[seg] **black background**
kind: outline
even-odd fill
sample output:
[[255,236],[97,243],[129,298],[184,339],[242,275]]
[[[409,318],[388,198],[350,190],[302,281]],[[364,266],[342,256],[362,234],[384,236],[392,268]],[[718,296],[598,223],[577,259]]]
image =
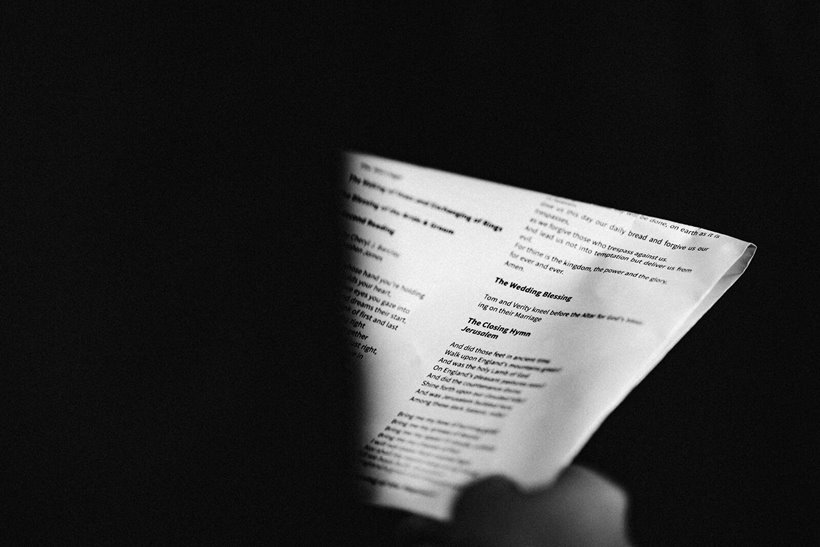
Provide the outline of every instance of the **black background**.
[[55,532],[70,543],[271,543],[288,536],[306,544],[380,540],[396,516],[357,507],[345,476],[356,388],[345,368],[332,305],[340,259],[335,232],[335,151],[352,149],[700,226],[756,243],[760,248],[748,271],[612,415],[577,458],[621,483],[630,492],[632,533],[637,544],[815,543],[813,465],[804,454],[817,429],[809,405],[813,392],[814,254],[813,236],[816,130],[810,64],[816,55],[817,11],[757,3],[613,3],[592,7],[574,3],[513,9],[492,2],[433,10],[417,8],[231,5],[162,9],[116,2],[88,10],[56,3],[5,10],[2,55],[4,108],[4,258],[11,323],[12,393],[21,403],[6,429],[20,462],[8,475],[9,506],[21,510],[24,536],[35,543]]

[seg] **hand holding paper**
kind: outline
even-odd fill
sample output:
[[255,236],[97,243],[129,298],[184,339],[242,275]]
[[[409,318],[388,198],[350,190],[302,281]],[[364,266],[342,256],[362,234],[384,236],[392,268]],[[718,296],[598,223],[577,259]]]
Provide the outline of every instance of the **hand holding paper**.
[[360,154],[348,154],[344,188],[345,243],[349,252],[343,302],[352,358],[363,374],[365,400],[358,477],[367,501],[446,519],[459,488],[483,476],[503,473],[525,486],[544,485],[564,469],[608,414],[739,277],[756,251],[754,245],[700,228]]

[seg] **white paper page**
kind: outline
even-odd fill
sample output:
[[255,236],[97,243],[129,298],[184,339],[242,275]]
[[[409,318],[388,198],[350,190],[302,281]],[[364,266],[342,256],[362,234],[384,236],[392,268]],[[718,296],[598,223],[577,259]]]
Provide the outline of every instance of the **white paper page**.
[[364,410],[357,477],[366,501],[445,519],[461,486],[487,474],[505,474],[525,486],[542,486],[568,465],[602,421],[743,272],[754,254],[754,245],[708,230],[361,154],[348,154],[343,190],[345,239],[349,254],[342,300],[353,359],[364,381]]

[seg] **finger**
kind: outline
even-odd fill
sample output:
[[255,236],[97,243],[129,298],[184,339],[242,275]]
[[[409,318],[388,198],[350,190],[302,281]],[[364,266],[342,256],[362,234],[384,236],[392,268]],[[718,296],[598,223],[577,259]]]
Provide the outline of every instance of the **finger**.
[[470,485],[461,492],[454,507],[453,514],[454,520],[461,518],[481,519],[487,516],[495,515],[502,509],[522,497],[522,492],[514,482],[502,476],[491,476]]
[[458,546],[509,545],[508,539],[516,533],[514,529],[515,515],[519,512],[525,497],[520,488],[509,479],[499,476],[492,476],[476,482],[464,489],[458,498],[454,507],[452,520],[448,532],[449,544]]

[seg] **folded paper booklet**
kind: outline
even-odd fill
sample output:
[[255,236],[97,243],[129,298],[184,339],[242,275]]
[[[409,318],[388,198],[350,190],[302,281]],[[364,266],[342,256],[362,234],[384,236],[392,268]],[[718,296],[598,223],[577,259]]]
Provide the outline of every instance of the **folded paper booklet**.
[[446,520],[460,488],[482,476],[502,473],[526,487],[545,486],[570,462],[604,419],[741,275],[756,250],[752,244],[704,229],[358,153],[345,154],[342,215],[347,259],[343,295],[344,321],[353,361],[363,379],[363,414],[357,478],[366,501]]

